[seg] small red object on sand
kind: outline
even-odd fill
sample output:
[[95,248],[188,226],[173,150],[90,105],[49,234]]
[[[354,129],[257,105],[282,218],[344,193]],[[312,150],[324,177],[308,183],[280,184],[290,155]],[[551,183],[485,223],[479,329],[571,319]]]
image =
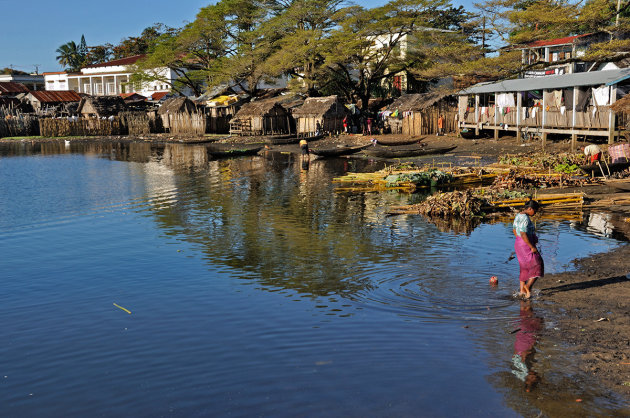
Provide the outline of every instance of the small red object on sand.
[[498,284],[498,280],[497,276],[491,276],[489,282],[493,286]]

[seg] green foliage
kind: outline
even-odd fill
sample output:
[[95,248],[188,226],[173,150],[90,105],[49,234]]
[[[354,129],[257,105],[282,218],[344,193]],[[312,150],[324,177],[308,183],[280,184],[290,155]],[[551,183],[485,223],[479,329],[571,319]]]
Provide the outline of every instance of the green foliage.
[[508,155],[503,155],[499,157],[499,163],[520,167],[532,167],[540,169],[551,169],[557,172],[573,174],[579,171],[579,165],[583,157],[579,154],[571,154],[565,153],[559,154],[536,153],[532,154]]
[[406,183],[412,183],[419,187],[430,187],[447,184],[451,182],[453,178],[453,175],[436,169],[432,169],[424,172],[393,174],[386,177],[386,183],[388,187],[395,186]]

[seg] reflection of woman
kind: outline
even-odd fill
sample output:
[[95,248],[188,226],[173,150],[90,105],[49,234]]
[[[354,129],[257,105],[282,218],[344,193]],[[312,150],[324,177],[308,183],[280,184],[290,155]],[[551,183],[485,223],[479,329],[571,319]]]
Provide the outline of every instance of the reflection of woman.
[[534,316],[530,301],[521,301],[520,319],[519,323],[520,327],[516,335],[516,340],[514,346],[514,355],[512,361],[515,369],[511,372],[525,383],[525,391],[530,392],[539,379],[537,374],[532,369],[532,359],[534,352],[534,346],[537,340],[538,334],[541,329],[541,318]]
[[536,246],[538,239],[535,233],[535,228],[530,218],[539,210],[539,204],[533,200],[529,200],[524,206],[523,211],[515,216],[513,227],[513,232],[516,238],[515,243],[515,250],[519,264],[520,270],[519,280],[520,284],[519,296],[530,298],[531,294],[531,289],[537,278],[544,276],[544,264]]

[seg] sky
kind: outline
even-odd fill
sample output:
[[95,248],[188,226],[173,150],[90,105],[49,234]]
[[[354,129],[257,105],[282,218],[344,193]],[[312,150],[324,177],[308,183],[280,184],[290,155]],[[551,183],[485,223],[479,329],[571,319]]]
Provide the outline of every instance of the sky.
[[[143,29],[159,22],[172,27],[180,27],[194,20],[199,9],[215,2],[206,0],[125,0],[88,1],[66,0],[58,2],[46,0],[0,0],[0,13],[2,20],[0,35],[0,69],[8,67],[27,72],[51,72],[64,70],[56,60],[56,48],[70,41],[74,41],[78,44],[83,34],[89,47],[106,43],[117,44],[124,38],[140,35]],[[357,4],[370,8],[385,4],[387,0],[353,0]],[[454,4],[462,4],[462,1],[453,1]]]

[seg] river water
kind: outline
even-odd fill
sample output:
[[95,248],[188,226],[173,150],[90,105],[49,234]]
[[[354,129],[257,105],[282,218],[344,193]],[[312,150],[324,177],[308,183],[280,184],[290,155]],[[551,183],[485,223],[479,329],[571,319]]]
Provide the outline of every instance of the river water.
[[[378,163],[361,160],[314,160],[306,167],[294,156],[280,153],[211,161],[202,145],[64,142],[0,144],[0,312],[3,341],[0,347],[0,415],[6,417],[45,416],[344,416],[567,416],[624,415],[623,402],[592,384],[577,371],[572,352],[557,342],[545,341],[543,330],[556,325],[544,318],[541,302],[522,303],[511,297],[517,287],[518,263],[510,257],[513,240],[510,223],[483,224],[466,233],[439,228],[420,216],[385,216],[388,206],[418,200],[419,196],[396,193],[338,193],[331,179],[347,172],[380,169]],[[618,245],[611,231],[590,228],[581,220],[537,222],[547,273],[571,270],[573,258],[612,249]],[[491,274],[499,277],[499,287],[488,286]]]

